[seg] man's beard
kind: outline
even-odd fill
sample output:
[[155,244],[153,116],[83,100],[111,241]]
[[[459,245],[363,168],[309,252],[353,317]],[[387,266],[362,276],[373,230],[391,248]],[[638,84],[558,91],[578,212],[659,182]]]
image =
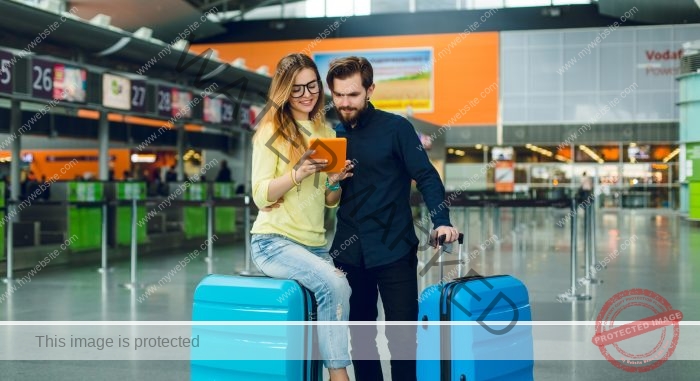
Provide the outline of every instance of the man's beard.
[[[336,113],[341,122],[345,125],[353,126],[357,124],[357,122],[361,117],[368,109],[368,104],[366,101],[362,109],[350,108],[347,107],[341,108],[336,107]],[[344,117],[342,113],[343,110],[350,111],[356,111],[354,115],[348,118]]]

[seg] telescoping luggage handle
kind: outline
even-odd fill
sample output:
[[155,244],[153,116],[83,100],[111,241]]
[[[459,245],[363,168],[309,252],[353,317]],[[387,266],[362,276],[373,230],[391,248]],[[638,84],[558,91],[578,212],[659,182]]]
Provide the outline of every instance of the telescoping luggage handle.
[[[459,233],[458,238],[458,261],[448,261],[440,260],[440,282],[443,282],[444,274],[444,266],[447,264],[457,264],[458,267],[457,278],[461,277],[462,273],[463,259],[463,247],[464,235],[461,233]],[[438,257],[442,257],[444,253],[444,246],[446,238],[446,235],[440,235],[437,241],[437,245],[436,249]]]

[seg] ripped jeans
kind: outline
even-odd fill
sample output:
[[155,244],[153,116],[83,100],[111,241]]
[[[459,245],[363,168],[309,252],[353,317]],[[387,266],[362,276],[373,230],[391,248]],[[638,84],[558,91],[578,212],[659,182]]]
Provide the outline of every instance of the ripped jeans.
[[[308,247],[277,234],[254,234],[252,238],[251,255],[253,261],[260,271],[270,277],[295,280],[314,293],[318,305],[317,310],[318,321],[349,321],[349,301],[351,290],[345,275],[335,268],[327,249],[323,247]],[[345,368],[351,364],[351,360],[349,352],[349,334],[348,327],[344,325],[325,325],[319,324],[317,328],[320,355],[324,361],[324,366],[329,369]]]

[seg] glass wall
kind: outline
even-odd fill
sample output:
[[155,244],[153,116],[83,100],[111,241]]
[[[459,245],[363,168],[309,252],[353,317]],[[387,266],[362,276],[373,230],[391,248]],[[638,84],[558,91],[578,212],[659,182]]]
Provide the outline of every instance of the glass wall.
[[[527,145],[513,147],[515,190],[516,196],[540,198],[556,198],[577,193],[584,175],[593,177],[600,207],[610,208],[661,208],[678,209],[679,202],[678,146],[670,144],[653,144],[628,143],[594,146],[569,146],[559,147]],[[472,179],[469,190],[476,191],[482,190],[491,191],[495,189],[493,170],[493,148],[479,145],[468,147],[448,147],[446,163],[446,189],[457,190],[465,180]]]

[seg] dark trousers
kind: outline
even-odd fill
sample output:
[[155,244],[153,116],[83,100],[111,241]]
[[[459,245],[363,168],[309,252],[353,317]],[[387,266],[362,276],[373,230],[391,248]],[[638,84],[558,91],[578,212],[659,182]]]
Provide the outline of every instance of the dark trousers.
[[[346,272],[348,281],[352,291],[350,299],[350,321],[376,321],[378,314],[377,303],[379,294],[382,299],[386,321],[416,321],[418,312],[417,247],[409,254],[395,262],[375,268],[356,267],[338,264],[339,268]],[[384,381],[376,342],[377,332],[377,325],[350,326],[353,363],[356,381]],[[397,357],[404,360],[391,360],[391,373],[393,381],[416,381],[416,341],[415,328],[386,325],[385,330],[388,341],[388,345],[392,358]]]

